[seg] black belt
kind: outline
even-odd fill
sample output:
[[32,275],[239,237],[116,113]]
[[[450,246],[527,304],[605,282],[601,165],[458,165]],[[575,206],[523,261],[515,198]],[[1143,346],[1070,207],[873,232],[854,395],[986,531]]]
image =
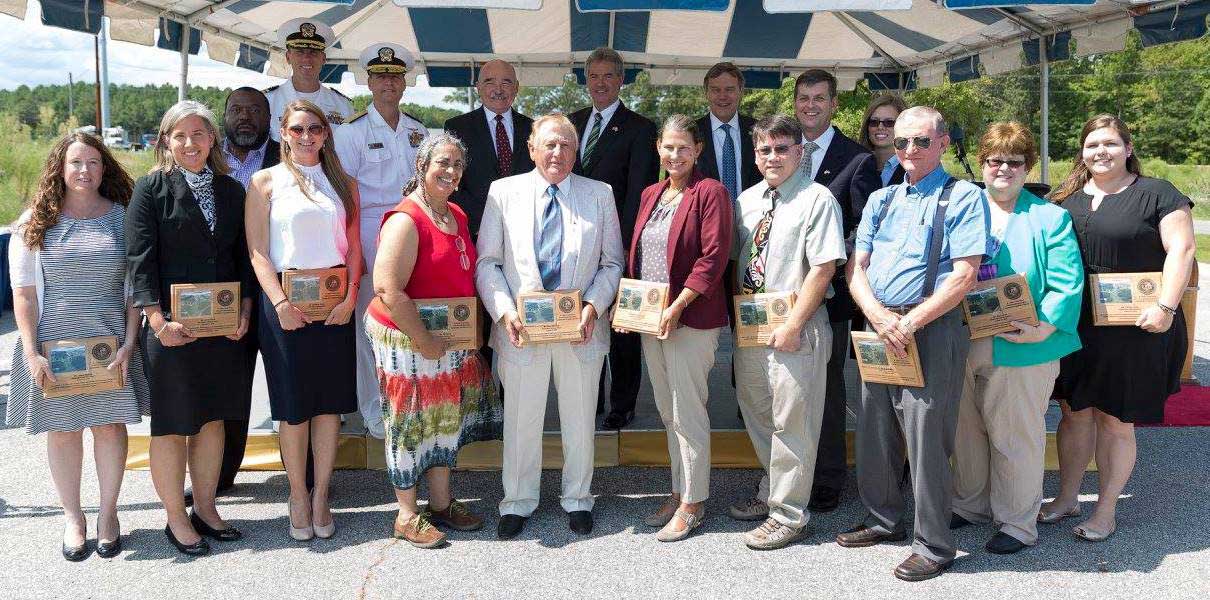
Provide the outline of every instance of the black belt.
[[902,316],[906,315],[913,309],[920,305],[922,303],[914,303],[916,304],[911,304],[896,306],[884,307],[888,310],[894,313]]

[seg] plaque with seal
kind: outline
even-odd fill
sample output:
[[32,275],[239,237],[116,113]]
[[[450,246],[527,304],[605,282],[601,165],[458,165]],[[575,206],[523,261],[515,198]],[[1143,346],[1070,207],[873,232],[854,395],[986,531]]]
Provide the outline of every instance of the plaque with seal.
[[212,337],[233,335],[238,331],[240,307],[240,282],[218,282],[201,284],[174,284],[170,286],[172,320],[184,324],[195,337]]
[[344,301],[347,293],[347,270],[344,266],[335,268],[289,270],[282,272],[282,288],[290,303],[302,311],[308,322],[322,322],[326,320],[335,306]]
[[614,327],[640,333],[658,335],[662,312],[668,306],[669,284],[621,278],[612,321]]
[[1018,330],[1011,322],[1019,321],[1036,326],[1039,322],[1035,306],[1025,276],[1018,274],[978,282],[972,290],[964,298],[962,305],[970,332],[970,338],[975,339]]
[[414,300],[421,322],[433,336],[450,343],[449,350],[472,350],[480,348],[479,319],[478,301],[476,297],[459,297],[457,298],[420,299]]
[[1159,300],[1162,272],[1145,272],[1143,273],[1107,273],[1090,275],[1090,295],[1092,302],[1093,325],[1098,326],[1134,326],[1143,309],[1156,304]]
[[769,292],[756,294],[734,296],[735,313],[737,317],[736,330],[736,342],[738,347],[760,347],[767,346],[773,330],[787,321],[796,300],[796,294],[792,292]]
[[517,310],[525,329],[522,339],[522,345],[533,344],[582,341],[582,336],[579,326],[582,304],[580,291],[577,289],[521,293],[517,297]]
[[44,342],[42,346],[42,352],[56,381],[47,383],[43,390],[43,397],[56,398],[75,395],[88,395],[121,388],[124,384],[121,369],[108,369],[115,357],[119,346],[116,336],[93,337]]
[[906,356],[902,358],[897,357],[887,349],[885,344],[874,332],[856,331],[851,333],[861,379],[866,382],[913,387],[924,387],[924,381],[918,351],[913,338],[906,348]]

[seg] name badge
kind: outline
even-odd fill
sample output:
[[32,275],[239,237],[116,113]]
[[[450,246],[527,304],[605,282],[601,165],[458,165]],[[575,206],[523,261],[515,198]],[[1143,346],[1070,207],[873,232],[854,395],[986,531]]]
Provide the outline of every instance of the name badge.
[[383,143],[377,142],[373,142],[375,143],[369,143],[368,146],[369,149],[380,149],[384,148],[384,147]]

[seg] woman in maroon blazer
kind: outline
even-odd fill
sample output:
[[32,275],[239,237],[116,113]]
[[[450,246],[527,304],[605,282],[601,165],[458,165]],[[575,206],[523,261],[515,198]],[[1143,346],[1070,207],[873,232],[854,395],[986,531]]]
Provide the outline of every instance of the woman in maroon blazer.
[[662,312],[659,335],[641,335],[643,352],[658,409],[666,429],[671,462],[672,494],[645,522],[651,527],[662,527],[656,538],[664,542],[684,539],[702,522],[710,475],[710,426],[706,406],[708,395],[707,376],[714,363],[720,330],[728,324],[727,298],[722,282],[734,232],[732,204],[726,189],[719,181],[703,177],[694,167],[702,148],[702,139],[692,119],[677,114],[666,119],[656,143],[662,167],[669,177],[644,189],[630,247],[627,273],[630,278],[669,284],[669,307]]

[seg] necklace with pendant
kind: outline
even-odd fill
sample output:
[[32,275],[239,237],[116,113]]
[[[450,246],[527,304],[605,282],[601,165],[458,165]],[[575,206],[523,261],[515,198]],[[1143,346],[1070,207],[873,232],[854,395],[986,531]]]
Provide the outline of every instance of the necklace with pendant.
[[446,210],[444,214],[438,214],[437,212],[429,202],[427,192],[422,184],[419,188],[421,200],[435,219],[442,225],[448,225],[451,211],[447,204]]

